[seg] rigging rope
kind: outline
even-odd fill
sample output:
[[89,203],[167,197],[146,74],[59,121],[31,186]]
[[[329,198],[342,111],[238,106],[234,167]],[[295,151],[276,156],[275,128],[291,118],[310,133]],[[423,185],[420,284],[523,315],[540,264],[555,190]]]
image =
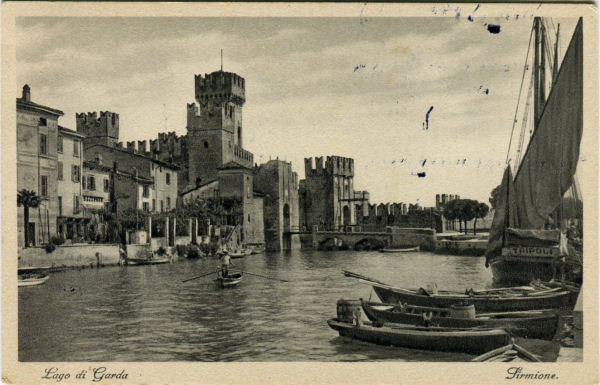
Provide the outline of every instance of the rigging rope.
[[[526,99],[526,104],[522,122],[518,147],[517,152],[517,156],[516,161],[514,165],[517,169],[520,163],[523,145],[524,144],[525,130],[527,125],[531,104],[530,104],[533,87],[533,77],[532,77]],[[532,128],[529,133],[532,134]]]
[[507,165],[509,162],[510,148],[511,148],[514,131],[515,125],[517,121],[518,108],[520,103],[525,74],[527,71],[527,65],[531,44],[534,29],[532,25],[530,33],[529,41],[528,46],[524,67],[517,103],[514,117],[511,132],[510,139],[505,162]]

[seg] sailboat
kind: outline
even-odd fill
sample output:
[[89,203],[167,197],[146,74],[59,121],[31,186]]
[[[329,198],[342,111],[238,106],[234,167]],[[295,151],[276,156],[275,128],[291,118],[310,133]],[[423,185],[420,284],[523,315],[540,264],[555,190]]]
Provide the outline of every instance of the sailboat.
[[[535,36],[531,84],[528,96],[533,94],[533,114],[528,115],[533,127],[526,150],[521,158],[521,148],[525,134],[522,128],[516,160],[514,179],[508,154],[507,164],[501,184],[493,198],[495,202],[495,214],[490,231],[486,253],[486,266],[491,267],[495,282],[527,283],[534,279],[546,280],[566,277],[571,280],[580,280],[581,265],[581,222],[567,220],[564,214],[567,192],[577,190],[576,173],[583,127],[583,43],[582,18],[579,19],[561,64],[558,69],[558,33],[560,26],[556,31],[557,41],[554,51],[554,64],[550,71],[550,92],[546,99],[546,58],[552,55],[547,33],[550,24],[539,18],[535,18],[530,36]],[[571,201],[579,199],[575,191],[575,197],[571,197]],[[530,106],[526,106],[524,115],[528,113]],[[523,128],[528,118],[523,116]]]

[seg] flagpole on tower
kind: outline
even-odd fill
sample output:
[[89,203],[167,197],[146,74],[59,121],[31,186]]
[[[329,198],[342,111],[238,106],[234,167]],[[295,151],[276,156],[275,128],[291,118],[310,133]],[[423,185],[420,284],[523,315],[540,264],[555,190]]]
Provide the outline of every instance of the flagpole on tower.
[[221,49],[221,73],[223,70],[223,49]]

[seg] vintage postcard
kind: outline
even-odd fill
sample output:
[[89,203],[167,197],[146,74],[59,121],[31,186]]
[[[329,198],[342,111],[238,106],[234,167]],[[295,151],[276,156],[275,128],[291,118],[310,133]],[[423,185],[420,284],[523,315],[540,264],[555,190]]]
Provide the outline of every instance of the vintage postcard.
[[514,383],[587,384],[598,383],[598,64],[597,7],[592,4],[431,3],[405,4],[65,3],[3,3],[2,9],[2,381],[8,384],[483,384]]

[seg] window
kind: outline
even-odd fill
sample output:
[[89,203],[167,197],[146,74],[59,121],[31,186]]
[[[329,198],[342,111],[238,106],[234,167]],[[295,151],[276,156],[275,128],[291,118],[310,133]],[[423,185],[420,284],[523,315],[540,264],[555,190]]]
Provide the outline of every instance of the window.
[[58,180],[63,180],[63,164],[62,162],[58,162],[57,164],[58,174]]
[[86,189],[86,178],[85,176],[81,179],[82,185],[82,189]]
[[93,176],[89,176],[88,187],[88,189],[94,191],[95,189],[95,177]]
[[57,139],[57,152],[62,153],[63,153],[63,138],[60,134]]
[[154,199],[152,199],[152,211],[156,211],[156,200]]
[[204,148],[208,148],[209,146],[207,141],[204,141]]
[[164,211],[163,200],[161,200],[160,203],[160,211],[162,212]]
[[143,185],[143,197],[147,198],[148,196],[149,198],[149,185]]
[[79,204],[79,196],[77,195],[73,195],[73,214],[75,214],[79,213],[80,209]]
[[72,181],[78,183],[80,182],[80,167],[77,165],[72,165]]
[[167,197],[167,210],[169,210],[171,206],[171,202],[170,197]]
[[170,185],[170,173],[166,173],[166,184],[169,185]]
[[102,155],[100,153],[96,152],[94,156],[95,157],[95,161],[99,164],[102,164]]
[[47,144],[47,135],[43,134],[40,134],[40,154],[46,155],[48,153]]
[[109,192],[109,181],[108,179],[104,179],[103,183],[104,185],[104,192]]
[[149,210],[149,203],[147,202],[143,202],[143,211],[148,212]]
[[62,216],[62,197],[60,196],[58,196],[58,215],[61,216]]
[[42,175],[41,178],[41,187],[40,192],[41,196],[46,197],[48,194],[48,177],[44,175]]
[[74,140],[73,143],[73,156],[78,157],[79,155],[79,142],[78,140]]
[[39,125],[42,126],[47,126],[47,119],[45,118],[40,118],[39,121]]
[[248,214],[248,222],[251,222],[250,214]]

